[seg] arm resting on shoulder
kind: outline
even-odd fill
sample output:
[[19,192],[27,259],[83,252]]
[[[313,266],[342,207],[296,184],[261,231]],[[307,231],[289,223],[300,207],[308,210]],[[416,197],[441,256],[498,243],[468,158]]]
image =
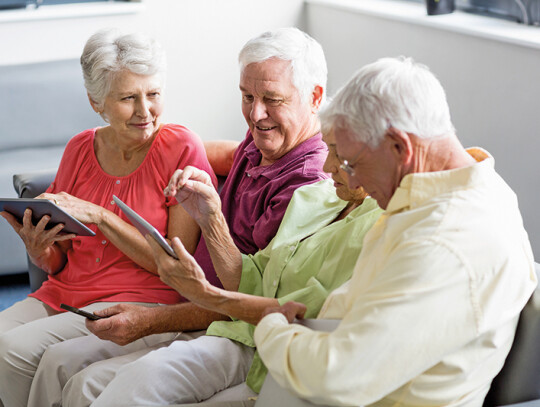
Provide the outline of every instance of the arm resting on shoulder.
[[205,148],[208,160],[216,175],[224,176],[228,175],[232,166],[235,152],[240,142],[229,140],[218,140],[214,141],[206,141],[203,143]]

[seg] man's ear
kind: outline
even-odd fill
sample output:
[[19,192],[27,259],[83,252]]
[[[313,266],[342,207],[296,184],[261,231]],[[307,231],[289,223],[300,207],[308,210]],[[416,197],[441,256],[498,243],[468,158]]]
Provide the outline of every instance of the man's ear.
[[102,113],[100,109],[98,109],[98,105],[91,97],[87,92],[87,95],[89,102],[91,105],[93,109],[96,113],[100,114]]
[[312,93],[311,98],[312,113],[317,113],[321,105],[323,97],[324,90],[322,86],[318,85],[316,85]]
[[409,134],[405,132],[394,127],[390,127],[387,131],[387,135],[391,144],[391,148],[397,159],[405,165],[409,165],[412,161],[413,157],[413,146]]

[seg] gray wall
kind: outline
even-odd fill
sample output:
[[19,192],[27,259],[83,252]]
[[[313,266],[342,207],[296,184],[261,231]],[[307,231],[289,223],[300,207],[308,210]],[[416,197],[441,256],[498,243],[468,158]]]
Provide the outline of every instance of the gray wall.
[[439,28],[435,25],[430,26],[359,11],[355,12],[313,1],[308,3],[306,21],[308,31],[322,44],[327,56],[329,67],[329,95],[333,93],[360,67],[381,57],[407,55],[429,66],[439,78],[446,90],[454,124],[459,138],[465,146],[481,146],[493,154],[497,171],[501,174],[517,194],[525,226],[529,234],[536,260],[540,258],[540,217],[536,214],[540,203],[540,179],[536,165],[540,148],[540,120],[538,95],[540,95],[540,49],[528,47]]

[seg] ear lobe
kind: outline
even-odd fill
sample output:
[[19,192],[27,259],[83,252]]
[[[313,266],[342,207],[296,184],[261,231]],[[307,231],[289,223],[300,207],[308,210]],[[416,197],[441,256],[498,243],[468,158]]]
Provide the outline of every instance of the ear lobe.
[[413,154],[413,148],[411,140],[407,133],[394,127],[390,127],[387,132],[387,136],[389,137],[392,144],[392,149],[398,158],[403,164],[407,165],[411,163]]
[[103,113],[99,110],[97,106],[98,106],[97,102],[94,101],[88,93],[87,94],[87,95],[89,102],[92,107],[92,108],[96,113],[100,114]]
[[312,93],[312,98],[311,102],[312,110],[315,114],[319,109],[322,102],[324,91],[323,87],[319,86],[321,85],[316,85]]

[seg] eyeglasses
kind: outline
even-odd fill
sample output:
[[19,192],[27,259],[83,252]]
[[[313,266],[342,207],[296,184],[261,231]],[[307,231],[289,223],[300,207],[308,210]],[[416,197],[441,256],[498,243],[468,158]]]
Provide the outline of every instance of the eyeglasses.
[[343,160],[342,164],[340,165],[340,169],[341,169],[346,172],[349,176],[354,176],[355,174],[354,166],[356,165],[360,157],[360,152],[350,164],[348,160]]

